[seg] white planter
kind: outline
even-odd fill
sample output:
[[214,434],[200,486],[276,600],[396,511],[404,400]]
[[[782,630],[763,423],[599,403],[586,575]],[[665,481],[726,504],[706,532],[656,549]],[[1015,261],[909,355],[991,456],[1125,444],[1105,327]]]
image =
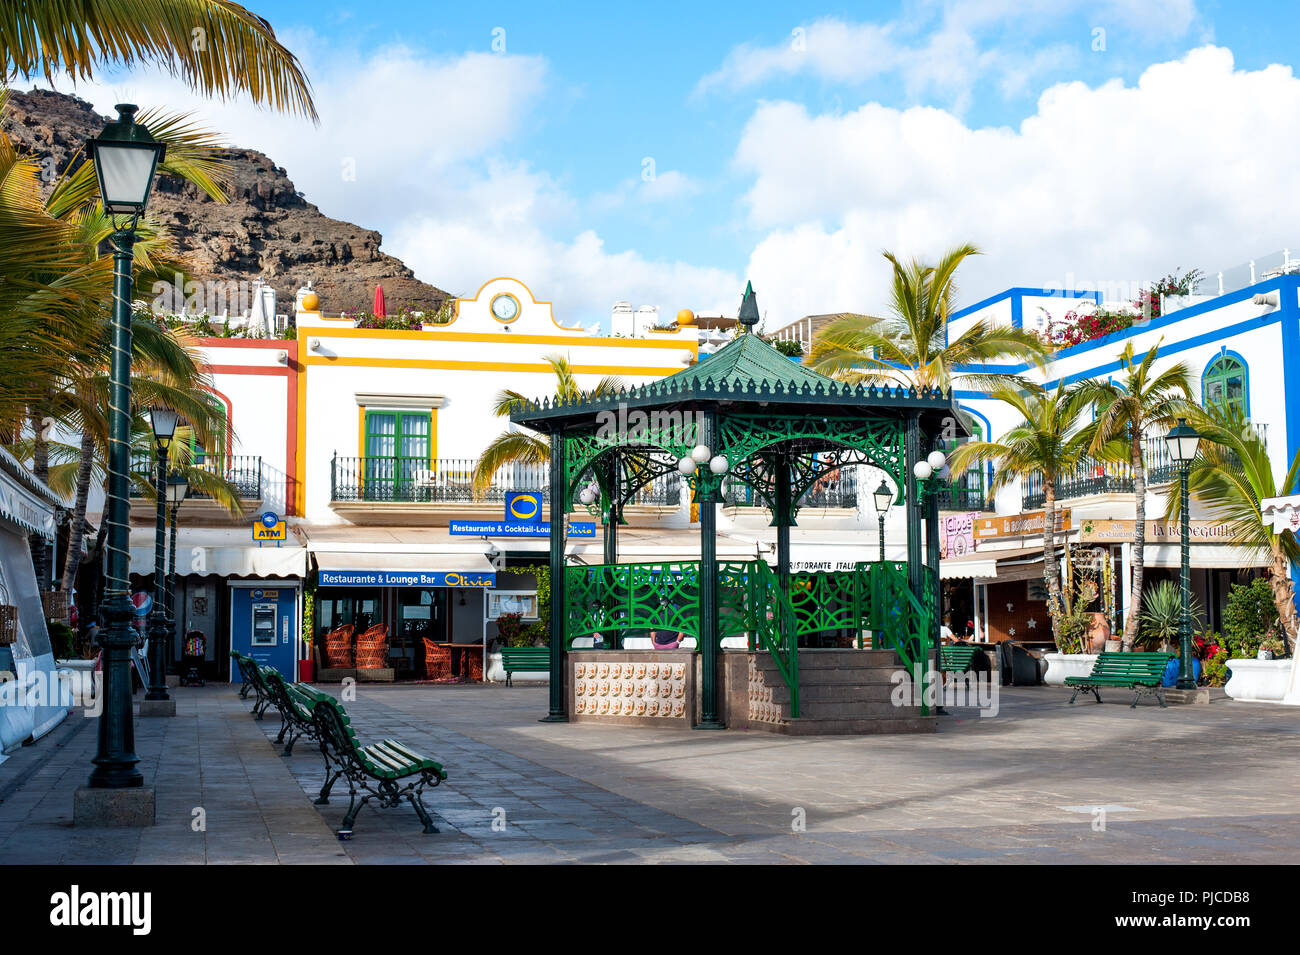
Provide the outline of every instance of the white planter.
[[1065,654],[1057,652],[1043,654],[1042,658],[1047,665],[1044,681],[1047,685],[1063,686],[1067,677],[1087,677],[1091,672],[1094,664],[1098,658],[1098,654]]
[[[489,652],[485,678],[488,682],[505,682],[507,678],[502,662],[501,652]],[[549,671],[520,671],[513,674],[511,682],[549,682]]]
[[1290,679],[1292,660],[1229,659],[1226,664],[1231,674],[1225,688],[1227,695],[1234,700],[1252,702],[1280,702],[1286,693]]

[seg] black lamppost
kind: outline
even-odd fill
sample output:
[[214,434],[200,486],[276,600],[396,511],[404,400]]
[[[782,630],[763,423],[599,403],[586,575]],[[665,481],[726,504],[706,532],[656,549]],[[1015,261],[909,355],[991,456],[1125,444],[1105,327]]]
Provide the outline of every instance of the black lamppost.
[[149,623],[149,660],[150,682],[145,698],[149,701],[166,701],[170,699],[166,686],[166,646],[169,640],[169,615],[167,611],[166,567],[165,560],[168,454],[179,417],[174,410],[163,407],[153,407],[149,412],[153,431],[157,465],[155,483],[156,508],[154,601]]
[[1190,559],[1189,546],[1190,526],[1188,481],[1190,464],[1196,456],[1201,435],[1192,427],[1187,425],[1185,418],[1180,418],[1177,426],[1166,435],[1165,439],[1171,459],[1179,466],[1181,515],[1180,540],[1181,574],[1181,609],[1179,629],[1180,655],[1180,671],[1176,688],[1190,690],[1196,687],[1192,661],[1192,639],[1190,615]]
[[177,518],[178,509],[187,496],[189,487],[187,478],[182,473],[175,473],[168,478],[166,489],[166,499],[170,509],[170,537],[167,594],[167,609],[169,633],[174,633],[176,620],[175,607],[175,581]]
[[128,532],[129,510],[129,447],[131,422],[132,266],[136,224],[146,205],[156,169],[166,148],[134,121],[135,105],[118,105],[119,116],[88,144],[95,167],[104,209],[111,219],[114,266],[109,406],[108,481],[105,520],[107,526],[104,615],[105,625],[98,638],[103,651],[104,707],[99,723],[98,747],[88,785],[91,789],[141,788],[143,781],[134,749],[130,653],[137,636],[130,624],[134,609],[129,596]]
[[885,546],[885,518],[894,498],[894,493],[883,479],[880,485],[873,493],[874,504],[878,514],[879,526],[879,560],[883,563],[886,557]]

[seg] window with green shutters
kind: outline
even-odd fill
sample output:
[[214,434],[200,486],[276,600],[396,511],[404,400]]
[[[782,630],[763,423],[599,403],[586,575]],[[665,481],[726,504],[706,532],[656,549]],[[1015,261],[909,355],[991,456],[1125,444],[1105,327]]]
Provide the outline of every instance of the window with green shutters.
[[410,489],[430,467],[432,423],[431,413],[427,411],[400,411],[366,410],[364,445],[365,452],[364,495],[367,500],[405,500]]
[[1231,355],[1223,355],[1214,361],[1207,369],[1202,379],[1203,405],[1212,405],[1225,410],[1231,406],[1244,414],[1248,413],[1246,396],[1247,380],[1247,371],[1244,363]]

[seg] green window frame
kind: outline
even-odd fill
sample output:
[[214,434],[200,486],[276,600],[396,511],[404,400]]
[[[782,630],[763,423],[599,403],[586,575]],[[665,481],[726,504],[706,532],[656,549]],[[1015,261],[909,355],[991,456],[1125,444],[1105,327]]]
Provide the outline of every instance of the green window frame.
[[1243,414],[1248,414],[1247,392],[1248,380],[1248,372],[1244,362],[1231,355],[1222,355],[1211,363],[1202,376],[1202,399],[1204,405],[1213,405],[1223,410],[1233,406]]
[[365,411],[364,442],[364,497],[369,500],[408,500],[420,474],[431,467],[433,424],[431,411],[370,410]]

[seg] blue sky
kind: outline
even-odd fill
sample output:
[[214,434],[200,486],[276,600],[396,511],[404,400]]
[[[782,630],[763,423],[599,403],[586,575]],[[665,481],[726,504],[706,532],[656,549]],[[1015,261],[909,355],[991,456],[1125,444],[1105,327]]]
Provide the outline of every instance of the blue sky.
[[789,4],[509,4],[353,3],[246,0],[304,60],[318,92],[320,128],[237,104],[204,104],[169,79],[136,72],[78,90],[104,111],[119,96],[195,110],[234,142],[266,150],[324,212],[371,227],[426,280],[462,294],[497,274],[516,274],[571,321],[599,322],[615,299],[676,309],[734,309],[745,277],[752,278],[773,327],[807,312],[878,308],[883,300],[882,247],[924,257],[969,238],[987,253],[967,271],[964,299],[972,301],[1009,284],[1132,284],[1184,266],[1217,269],[1286,245],[1284,215],[1263,184],[1290,175],[1296,125],[1278,118],[1300,94],[1289,67],[1300,18],[1296,5],[1165,0],[980,0],[863,4],[792,11]]

